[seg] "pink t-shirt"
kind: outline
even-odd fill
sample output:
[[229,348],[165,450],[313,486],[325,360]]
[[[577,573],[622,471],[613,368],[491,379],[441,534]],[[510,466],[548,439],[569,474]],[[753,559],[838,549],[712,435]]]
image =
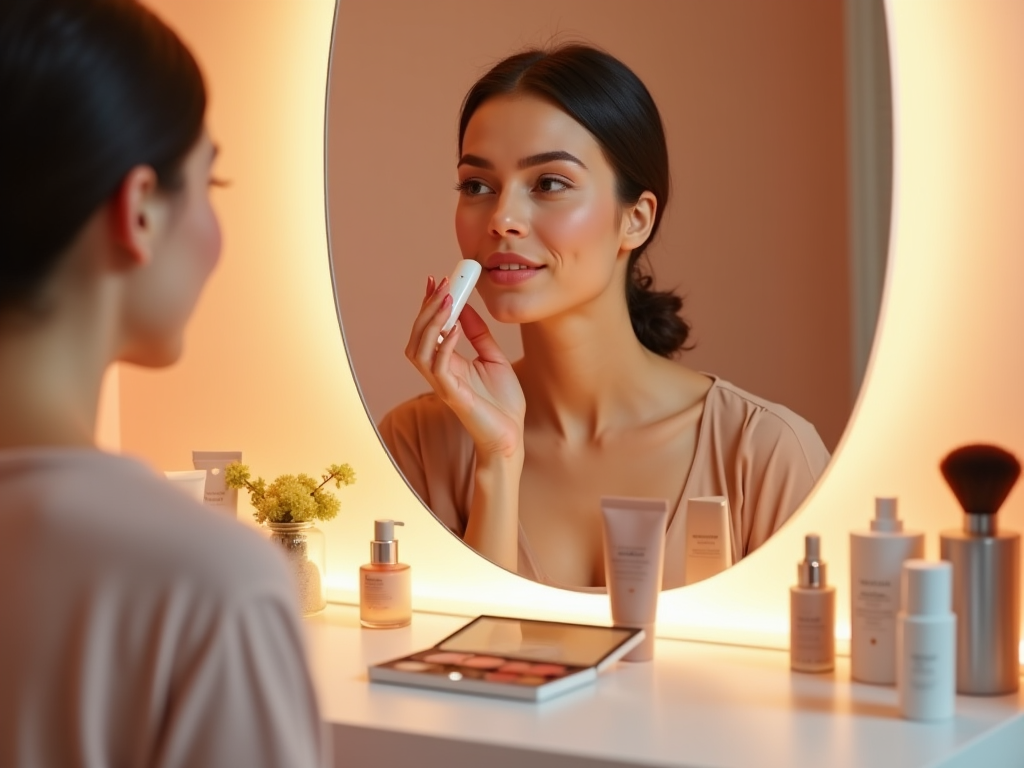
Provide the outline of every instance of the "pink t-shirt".
[[285,562],[257,532],[202,506],[136,461],[84,449],[32,449],[0,452],[0,766],[48,766],[196,768],[200,766],[323,766],[327,759],[316,698],[309,675],[295,596]]
[[[734,563],[760,546],[796,511],[825,469],[830,456],[813,426],[789,409],[750,394],[716,377],[703,402],[692,407],[701,410],[694,458],[677,507],[671,511],[667,534],[663,587],[670,588],[685,585],[685,504],[689,498],[725,495],[730,505]],[[439,520],[460,537],[464,534],[473,493],[474,447],[470,437],[452,411],[431,392],[405,402],[388,413],[378,426],[382,439],[410,485]],[[535,561],[528,541],[520,526],[518,571],[522,576],[552,585]]]

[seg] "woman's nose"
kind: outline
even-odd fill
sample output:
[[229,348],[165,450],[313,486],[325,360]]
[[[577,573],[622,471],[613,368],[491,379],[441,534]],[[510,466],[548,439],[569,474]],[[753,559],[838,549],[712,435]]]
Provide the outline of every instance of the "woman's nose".
[[526,209],[526,204],[514,190],[505,190],[498,197],[495,208],[492,214],[491,225],[492,234],[498,237],[515,236],[522,237],[528,233],[528,215]]

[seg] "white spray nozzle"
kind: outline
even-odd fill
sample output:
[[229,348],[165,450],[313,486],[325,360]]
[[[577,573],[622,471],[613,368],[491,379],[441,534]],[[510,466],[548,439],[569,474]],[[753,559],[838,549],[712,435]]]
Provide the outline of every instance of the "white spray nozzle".
[[903,527],[902,521],[898,517],[897,499],[894,497],[878,497],[875,501],[875,519],[871,521],[871,530],[879,532],[898,532],[902,531]]

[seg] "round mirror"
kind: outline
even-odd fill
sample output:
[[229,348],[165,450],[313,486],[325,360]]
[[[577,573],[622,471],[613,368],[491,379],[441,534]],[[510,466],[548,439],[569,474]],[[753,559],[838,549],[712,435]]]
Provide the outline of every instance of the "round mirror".
[[[883,279],[888,233],[891,145],[888,66],[881,4],[745,0],[726,3],[636,0],[625,9],[618,0],[536,0],[509,5],[488,0],[353,2],[339,1],[334,33],[327,112],[327,192],[333,274],[346,347],[368,413],[373,422],[430,387],[403,355],[428,275],[447,276],[462,255],[453,224],[457,201],[458,119],[462,99],[476,80],[502,58],[526,47],[579,41],[596,45],[625,63],[645,83],[662,115],[668,146],[673,193],[647,257],[658,290],[675,290],[684,300],[682,315],[691,327],[690,348],[675,359],[681,364],[792,411],[815,428],[824,451],[834,451],[853,408],[873,338]],[[413,488],[453,530],[453,510],[471,496],[472,471],[462,471],[447,498],[430,497],[423,476],[397,461]],[[518,325],[497,323],[476,294],[469,303],[485,318],[499,346],[511,361],[524,354]],[[439,462],[470,466],[473,453],[439,456]],[[600,492],[593,490],[596,521]]]

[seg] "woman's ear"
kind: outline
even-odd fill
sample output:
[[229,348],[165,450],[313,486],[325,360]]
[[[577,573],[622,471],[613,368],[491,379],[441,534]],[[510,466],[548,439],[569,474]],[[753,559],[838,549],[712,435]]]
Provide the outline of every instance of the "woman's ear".
[[120,247],[119,251],[126,261],[118,265],[122,268],[145,265],[151,260],[164,213],[162,201],[158,192],[156,172],[150,166],[136,166],[127,173],[109,205],[114,239]]
[[649,191],[644,191],[636,203],[625,211],[622,226],[622,250],[629,252],[641,246],[650,236],[654,223],[657,210],[657,198]]

